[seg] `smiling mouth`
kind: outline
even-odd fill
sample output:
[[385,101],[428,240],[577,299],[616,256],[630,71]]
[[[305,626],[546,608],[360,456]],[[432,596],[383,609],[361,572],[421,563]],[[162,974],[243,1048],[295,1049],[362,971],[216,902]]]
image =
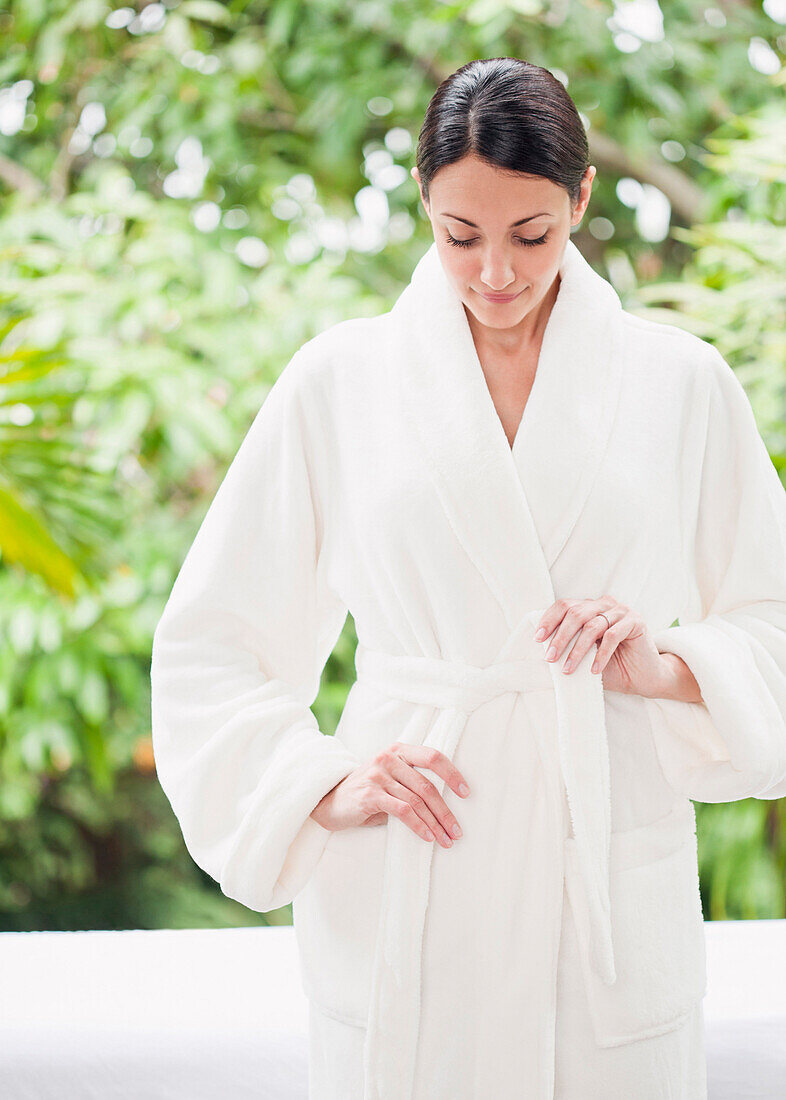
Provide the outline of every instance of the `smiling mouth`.
[[523,290],[515,294],[511,295],[500,296],[488,295],[481,292],[478,292],[486,301],[497,303],[503,303],[512,301],[520,295],[523,291]]

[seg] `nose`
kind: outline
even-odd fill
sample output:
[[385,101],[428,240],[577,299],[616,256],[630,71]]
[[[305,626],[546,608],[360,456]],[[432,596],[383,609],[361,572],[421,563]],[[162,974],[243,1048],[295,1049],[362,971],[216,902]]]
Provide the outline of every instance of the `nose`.
[[481,274],[481,281],[489,294],[502,294],[515,280],[515,274],[509,262],[501,256],[496,258],[487,258],[483,264]]

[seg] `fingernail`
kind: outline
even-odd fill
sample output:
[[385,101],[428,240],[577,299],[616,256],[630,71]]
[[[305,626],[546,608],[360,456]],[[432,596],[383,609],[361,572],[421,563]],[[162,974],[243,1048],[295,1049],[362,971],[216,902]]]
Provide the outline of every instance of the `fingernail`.
[[426,830],[426,839],[429,840],[434,840],[434,836],[432,832],[430,830]]
[[564,664],[563,668],[563,672],[566,673],[570,673],[573,667],[572,662],[569,661]]
[[594,663],[591,668],[592,673],[597,673],[598,671],[598,667],[597,663]]
[[459,792],[461,796],[467,796],[469,793],[469,788],[465,783],[461,783],[459,787]]
[[457,823],[453,825],[452,830],[453,836],[458,837],[462,836],[462,831],[459,825]]
[[545,628],[540,627],[533,637],[537,641],[542,640],[545,636],[546,633]]
[[546,656],[546,660],[553,660],[556,656],[556,648],[552,645],[547,652]]
[[446,834],[448,833],[443,833],[444,842],[445,846],[449,847],[452,846],[452,841],[448,835]]

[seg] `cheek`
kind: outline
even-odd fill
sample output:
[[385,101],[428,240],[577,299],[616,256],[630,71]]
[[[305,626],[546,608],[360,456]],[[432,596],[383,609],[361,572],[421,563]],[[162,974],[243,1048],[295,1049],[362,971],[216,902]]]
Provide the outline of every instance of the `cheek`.
[[446,244],[440,247],[438,251],[442,266],[449,282],[457,295],[462,298],[466,297],[468,287],[475,285],[477,264],[469,254],[472,250],[462,250]]
[[438,252],[442,265],[448,276],[455,280],[463,280],[466,273],[472,269],[473,263],[471,255],[473,249],[461,249],[445,243],[438,245]]
[[535,296],[539,298],[547,293],[558,273],[562,255],[562,249],[557,247],[551,248],[547,244],[531,250],[533,255],[529,256],[525,265],[521,265],[522,274],[533,288]]
[[529,266],[533,272],[533,276],[549,285],[557,274],[564,249],[564,242],[554,243],[548,242],[531,250],[531,256]]

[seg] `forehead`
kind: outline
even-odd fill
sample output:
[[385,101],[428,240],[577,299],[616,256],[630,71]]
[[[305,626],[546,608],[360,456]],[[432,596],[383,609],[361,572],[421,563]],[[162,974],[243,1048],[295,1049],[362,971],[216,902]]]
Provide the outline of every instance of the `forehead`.
[[564,188],[543,177],[516,173],[500,169],[473,158],[465,158],[460,161],[442,168],[435,174],[429,188],[430,198],[434,211],[438,215],[449,212],[477,223],[503,221],[507,224],[512,220],[544,212],[557,216],[569,206],[568,195]]

